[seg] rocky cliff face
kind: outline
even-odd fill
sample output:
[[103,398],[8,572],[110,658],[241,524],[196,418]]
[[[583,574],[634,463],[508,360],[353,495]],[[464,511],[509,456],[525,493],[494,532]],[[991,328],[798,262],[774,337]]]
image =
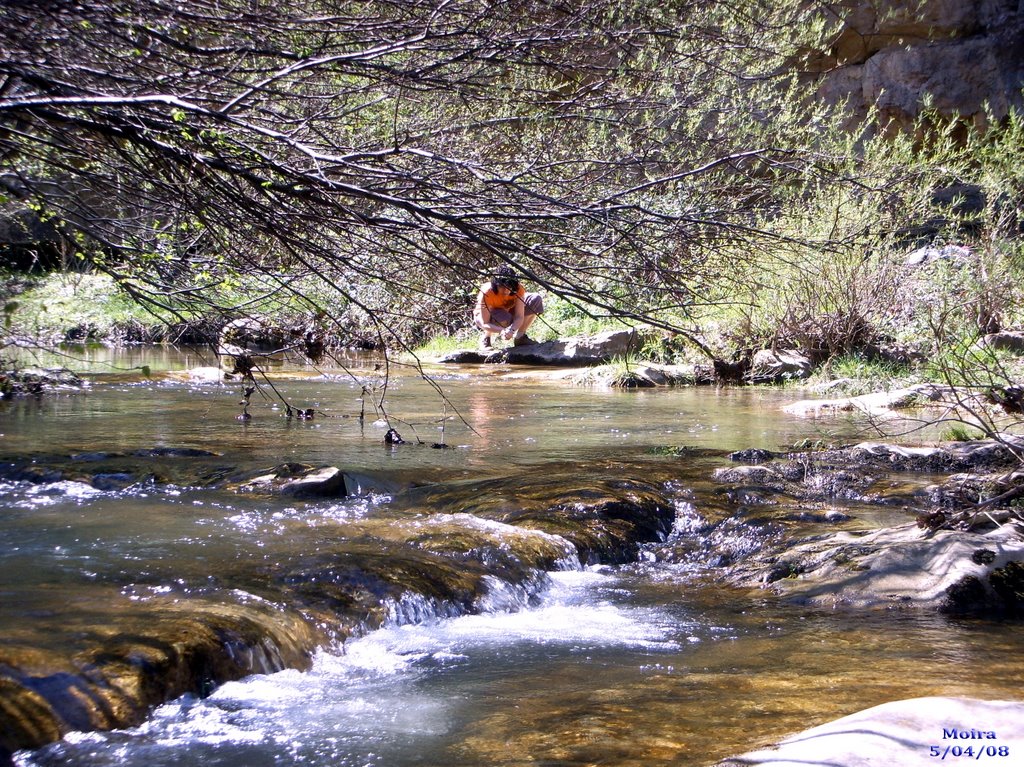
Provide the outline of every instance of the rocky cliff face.
[[848,97],[855,118],[862,118],[871,106],[876,104],[883,120],[890,119],[907,128],[919,114],[928,97],[942,115],[959,115],[983,125],[986,120],[985,104],[996,120],[1004,118],[1013,106],[1024,106],[1024,0],[900,0],[894,3],[877,0],[847,0],[831,8],[840,27],[830,47],[809,59],[809,74],[817,80],[819,96],[832,104]]

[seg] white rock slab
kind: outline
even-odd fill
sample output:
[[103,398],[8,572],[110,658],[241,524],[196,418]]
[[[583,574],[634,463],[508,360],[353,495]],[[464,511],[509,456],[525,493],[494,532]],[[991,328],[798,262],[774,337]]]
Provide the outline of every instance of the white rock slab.
[[967,401],[969,394],[958,394],[954,389],[934,384],[918,384],[913,386],[851,397],[828,399],[803,400],[783,406],[782,410],[788,414],[811,418],[845,413],[858,412],[873,416],[889,416],[896,410],[919,406],[925,403],[938,403],[955,404],[958,400]]
[[931,767],[941,765],[983,764],[987,767],[1018,767],[1024,763],[1024,701],[987,701],[963,698],[926,697],[883,704],[808,730],[784,740],[774,747],[749,753],[720,763],[720,767]]
[[[812,604],[863,608],[898,607],[941,608],[946,598],[948,589],[967,576],[974,576],[989,592],[988,578],[992,571],[1012,561],[1024,560],[1024,542],[1017,527],[1009,524],[985,534],[941,530],[928,536],[913,523],[862,534],[843,532],[813,542],[806,546],[809,561],[817,557],[821,564],[809,572],[794,579],[783,579],[772,584],[773,589],[791,599]],[[991,551],[992,559],[984,563],[973,561],[972,554],[980,549]],[[799,562],[805,549],[797,545],[790,554]],[[1024,766],[1024,752],[1020,763]]]

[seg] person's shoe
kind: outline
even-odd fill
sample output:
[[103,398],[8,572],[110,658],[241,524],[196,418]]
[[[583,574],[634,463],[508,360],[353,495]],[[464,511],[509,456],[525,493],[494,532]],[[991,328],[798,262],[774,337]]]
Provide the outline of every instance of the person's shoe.
[[480,340],[480,348],[483,350],[490,350],[492,347],[492,341],[491,336],[487,335],[483,335]]
[[530,338],[524,334],[515,338],[513,343],[514,347],[516,347],[535,344],[535,342]]

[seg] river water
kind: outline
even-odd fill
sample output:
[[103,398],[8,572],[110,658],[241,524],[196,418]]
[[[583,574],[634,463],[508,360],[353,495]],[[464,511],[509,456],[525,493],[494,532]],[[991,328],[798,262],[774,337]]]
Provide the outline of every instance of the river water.
[[[312,669],[254,676],[222,685],[205,698],[187,697],[159,706],[140,727],[112,732],[74,733],[42,750],[15,754],[18,765],[202,765],[227,767],[377,765],[706,765],[796,731],[886,701],[933,694],[1015,699],[1024,679],[1018,623],[953,619],[910,612],[868,614],[788,605],[722,586],[718,564],[670,541],[649,545],[636,563],[554,571],[532,598],[501,600],[473,615],[403,614],[371,632],[317,652]],[[117,601],[102,595],[114,588],[118,599],[136,599],[223,579],[236,561],[258,557],[273,563],[301,555],[293,534],[328,522],[355,525],[448,497],[404,492],[411,485],[457,488],[485,478],[542,482],[619,472],[656,478],[672,490],[681,512],[721,503],[709,473],[729,460],[711,453],[752,447],[781,449],[803,440],[853,440],[862,436],[863,423],[801,421],[782,415],[780,405],[802,395],[774,389],[665,389],[629,392],[582,388],[500,367],[436,369],[430,384],[412,367],[392,366],[386,387],[374,360],[351,360],[351,368],[276,370],[242,420],[238,386],[193,383],[174,372],[203,362],[193,355],[164,350],[137,350],[102,361],[88,391],[0,403],[0,447],[4,456],[62,456],[172,448],[210,450],[205,469],[267,467],[290,461],[334,465],[366,481],[364,495],[313,503],[249,498],[178,483],[169,464],[170,482],[103,489],[77,482],[5,482],[0,489],[0,648],[30,645],[41,653],[72,643],[81,625],[118,620]],[[848,529],[907,521],[907,510],[848,505]],[[316,409],[313,420],[287,419],[277,393],[295,407]],[[384,445],[389,426],[402,434],[407,445]]]

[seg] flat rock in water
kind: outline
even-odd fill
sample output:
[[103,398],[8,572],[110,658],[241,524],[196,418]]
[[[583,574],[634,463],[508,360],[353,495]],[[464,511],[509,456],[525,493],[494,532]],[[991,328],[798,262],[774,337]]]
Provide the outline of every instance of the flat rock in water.
[[225,372],[222,368],[214,366],[200,366],[181,372],[171,372],[168,377],[176,379],[182,379],[196,383],[223,383],[225,379]]
[[1024,594],[1019,593],[1020,571],[1024,569],[1024,540],[1016,526],[1009,523],[986,534],[944,530],[928,534],[913,524],[859,534],[843,532],[791,548],[785,559],[799,565],[800,576],[773,581],[771,588],[786,598],[803,603],[861,608],[894,607],[927,608],[949,613],[1018,612],[1024,605]]
[[1024,448],[1024,437],[1004,434],[1000,439],[974,440],[962,442],[947,442],[940,445],[912,446],[870,442],[862,442],[849,447],[807,454],[817,460],[866,470],[872,467],[883,466],[896,471],[927,472],[955,472],[989,468],[1017,466],[1019,461],[1015,453]]
[[88,383],[84,381],[74,372],[64,368],[43,369],[39,368],[27,368],[20,370],[0,371],[0,393],[5,398],[16,395],[31,394],[41,394],[48,391],[61,391],[82,389],[87,387]]
[[797,734],[772,747],[719,762],[719,767],[878,767],[885,765],[904,767],[929,767],[939,764],[962,764],[971,762],[992,765],[1019,764],[1024,750],[1024,703],[1013,701],[988,701],[964,698],[926,697],[882,704]]
[[215,457],[220,454],[203,449],[183,447],[153,447],[155,448],[140,449],[131,451],[129,455],[141,457],[166,458],[186,458]]
[[819,417],[841,413],[858,412],[874,416],[885,416],[895,410],[913,407],[930,402],[942,402],[955,403],[958,395],[952,388],[933,384],[918,384],[913,386],[851,397],[828,399],[802,400],[782,407],[784,412],[801,417]]
[[569,377],[575,384],[603,386],[614,388],[649,388],[661,386],[690,385],[700,382],[705,383],[710,382],[701,379],[695,366],[689,365],[671,365],[652,363],[641,363],[624,368],[620,365],[611,364],[594,366],[589,366],[584,370],[573,374]]
[[448,353],[439,358],[437,362],[445,364],[481,364],[485,362],[490,355],[494,353],[467,349],[460,349]]

